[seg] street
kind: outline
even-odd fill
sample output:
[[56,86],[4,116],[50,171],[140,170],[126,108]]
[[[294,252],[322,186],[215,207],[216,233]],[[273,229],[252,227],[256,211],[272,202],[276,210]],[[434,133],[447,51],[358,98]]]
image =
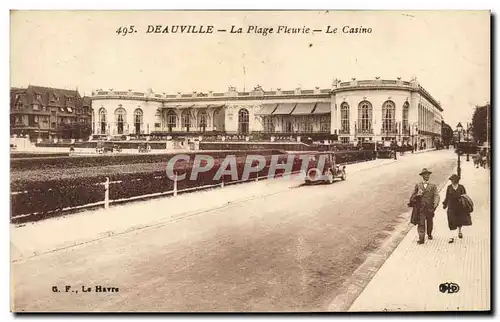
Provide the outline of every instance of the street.
[[[37,311],[96,312],[119,311],[205,312],[209,311],[228,312],[264,312],[324,311],[342,284],[362,262],[378,241],[391,231],[397,217],[408,211],[407,202],[415,183],[421,180],[418,174],[424,166],[432,171],[431,181],[441,187],[455,169],[456,156],[450,149],[419,154],[399,156],[396,162],[349,174],[347,180],[328,185],[301,186],[263,197],[245,201],[153,227],[127,233],[12,263],[13,311]],[[95,292],[95,286],[119,288],[119,292]],[[82,287],[91,287],[92,292],[82,292]],[[53,286],[57,286],[60,292],[53,292]],[[66,294],[65,286],[72,286]]]

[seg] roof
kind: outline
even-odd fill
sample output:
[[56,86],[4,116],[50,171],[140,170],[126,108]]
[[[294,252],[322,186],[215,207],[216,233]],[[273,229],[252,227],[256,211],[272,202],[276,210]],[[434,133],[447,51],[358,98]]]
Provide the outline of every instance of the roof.
[[87,96],[84,96],[82,99],[82,106],[91,106],[91,97]]
[[59,97],[65,96],[68,97],[76,97],[81,98],[81,97],[77,90],[72,90],[56,88],[46,87],[33,85],[29,85],[27,91],[31,90],[36,93],[44,94],[48,93],[51,94],[55,94]]

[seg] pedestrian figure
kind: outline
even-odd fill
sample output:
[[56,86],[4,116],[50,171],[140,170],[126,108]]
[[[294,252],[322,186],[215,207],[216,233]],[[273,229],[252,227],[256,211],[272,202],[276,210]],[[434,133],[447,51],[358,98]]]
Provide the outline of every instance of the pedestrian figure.
[[[443,202],[443,208],[448,210],[447,211],[448,224],[450,231],[454,232],[458,227],[458,236],[460,239],[463,238],[462,230],[462,226],[468,226],[472,225],[472,222],[470,213],[466,208],[461,201],[462,196],[466,194],[466,190],[463,185],[459,184],[460,179],[457,174],[453,174],[449,179],[451,183],[447,188],[445,200]],[[449,243],[453,243],[454,241],[453,233],[449,240]]]
[[434,184],[429,182],[431,172],[425,168],[418,174],[423,177],[423,181],[416,184],[415,188],[408,204],[408,206],[413,207],[411,218],[411,223],[418,226],[417,227],[419,237],[418,244],[423,244],[425,241],[426,232],[429,240],[433,239],[432,233],[433,229],[433,220],[435,211],[439,204],[440,199],[436,184]]

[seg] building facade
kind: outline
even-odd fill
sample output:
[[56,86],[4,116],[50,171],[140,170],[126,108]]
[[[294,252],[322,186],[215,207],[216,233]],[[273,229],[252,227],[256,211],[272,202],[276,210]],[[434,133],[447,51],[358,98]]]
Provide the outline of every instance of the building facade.
[[255,139],[274,140],[278,138],[325,140],[337,140],[347,143],[374,141],[397,141],[403,143],[414,143],[431,148],[435,139],[441,136],[442,107],[415,79],[410,81],[392,80],[352,80],[347,82],[335,81],[331,89],[305,89],[264,91],[259,85],[249,92],[239,92],[233,87],[229,87],[226,93],[179,93],[172,95],[154,93],[150,91],[146,93],[129,91],[99,90],[92,93],[92,126],[94,138],[112,138],[163,137],[167,138],[184,137],[198,137],[202,139],[214,136],[237,136],[242,139]]
[[[87,126],[90,130],[91,120],[91,97],[81,97],[78,91],[37,86],[30,85],[26,88],[11,88],[10,113],[11,135],[16,136],[28,136],[32,139],[40,138],[43,139],[56,138],[63,135],[63,129],[67,129],[78,128],[83,129]],[[75,137],[79,135],[75,132]]]

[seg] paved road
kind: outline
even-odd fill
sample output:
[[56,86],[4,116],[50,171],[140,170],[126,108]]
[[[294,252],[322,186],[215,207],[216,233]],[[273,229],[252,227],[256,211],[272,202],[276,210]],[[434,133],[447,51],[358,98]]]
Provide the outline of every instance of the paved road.
[[[405,157],[398,162],[348,175],[348,180],[330,185],[305,186],[288,190],[281,193],[237,204],[178,221],[121,235],[61,251],[40,256],[12,264],[13,296],[15,311],[287,311],[324,311],[343,281],[362,263],[365,256],[394,224],[397,216],[409,210],[405,205],[422,166],[433,170],[433,180],[439,184],[444,183],[452,171],[455,158],[451,151],[438,151]],[[95,293],[96,285],[119,288],[118,292]],[[82,286],[92,288],[93,292],[82,293]],[[52,293],[52,286],[57,286],[62,292]],[[64,285],[73,286],[68,293],[64,292]]]

